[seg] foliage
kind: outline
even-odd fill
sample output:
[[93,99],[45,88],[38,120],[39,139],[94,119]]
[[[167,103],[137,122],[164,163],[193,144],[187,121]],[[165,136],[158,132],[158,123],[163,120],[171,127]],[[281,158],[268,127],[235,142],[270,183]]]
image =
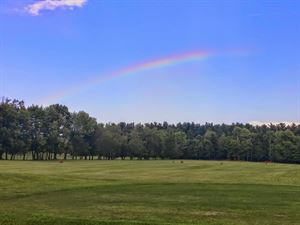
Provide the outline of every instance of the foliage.
[[30,158],[34,160],[48,160],[60,158],[87,159],[109,159],[124,158],[137,159],[191,159],[224,160],[265,161],[300,163],[300,125],[287,126],[283,124],[266,126],[253,126],[249,124],[216,125],[208,123],[204,124],[186,123],[170,124],[166,122],[141,124],[127,123],[122,122],[118,124],[112,123],[100,124],[86,112],[70,113],[67,107],[57,104],[44,107],[33,105],[26,108],[23,101],[4,99],[0,104],[0,159],[15,159],[17,155],[23,159]]

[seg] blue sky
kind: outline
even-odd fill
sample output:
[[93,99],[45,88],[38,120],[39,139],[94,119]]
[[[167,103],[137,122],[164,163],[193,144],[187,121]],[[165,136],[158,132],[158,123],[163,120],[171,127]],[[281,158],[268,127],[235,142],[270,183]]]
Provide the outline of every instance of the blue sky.
[[292,0],[282,1],[221,1],[187,0],[183,1],[137,0],[112,1],[84,0],[62,0],[61,3],[68,2],[76,5],[49,6],[42,0],[19,1],[15,0],[0,0],[0,95],[25,100],[27,104],[38,103],[47,104],[42,100],[56,93],[85,82],[91,78],[104,76],[109,73],[144,61],[156,59],[170,55],[200,50],[219,52],[204,60],[193,61],[167,67],[158,68],[106,81],[55,100],[55,102],[67,105],[71,111],[85,110],[101,122],[113,121],[137,122],[166,121],[176,123],[186,121],[223,123],[258,121],[268,122],[273,121],[300,121],[300,2]]

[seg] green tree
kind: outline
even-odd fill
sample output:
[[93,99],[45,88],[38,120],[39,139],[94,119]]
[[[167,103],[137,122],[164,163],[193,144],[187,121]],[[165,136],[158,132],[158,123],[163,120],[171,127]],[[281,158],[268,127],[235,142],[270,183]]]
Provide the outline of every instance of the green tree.
[[43,108],[39,106],[31,105],[33,106],[28,107],[29,117],[29,134],[31,142],[30,141],[31,145],[30,148],[32,152],[32,158],[33,160],[37,160],[42,159],[42,156],[45,150],[47,149],[46,144],[46,137],[47,131],[46,116],[45,112]]
[[185,150],[187,146],[187,137],[185,133],[181,131],[176,131],[168,130],[164,137],[163,149],[162,154],[162,158],[177,159],[181,158],[184,154]]
[[141,135],[138,129],[135,129],[130,133],[129,138],[128,144],[129,154],[130,158],[132,159],[135,157],[139,158],[137,159],[141,159],[144,157],[146,150],[146,148],[144,142],[141,137]]
[[238,160],[244,159],[245,160],[249,160],[249,158],[252,158],[252,135],[250,131],[246,128],[235,127],[233,131],[233,136],[234,136],[238,146],[237,150],[234,154],[235,158]]
[[96,139],[96,143],[98,155],[98,158],[104,157],[107,159],[112,159],[116,158],[121,155],[120,154],[122,145],[124,145],[127,139],[123,137],[121,132],[120,127],[114,124],[107,124],[104,130],[104,127],[98,127],[98,131],[95,133],[98,135]]
[[160,157],[162,152],[163,146],[163,138],[161,132],[156,129],[158,128],[153,128],[145,127],[143,130],[143,138],[146,150],[145,153],[144,158],[148,159],[151,157],[156,158]]
[[272,144],[272,159],[273,161],[282,162],[299,162],[300,160],[300,156],[298,147],[299,143],[299,137],[296,137],[292,131],[288,130],[279,130],[281,131],[276,131],[274,135],[274,141]]
[[61,154],[64,153],[64,159],[67,159],[68,150],[69,150],[70,135],[71,115],[67,107],[62,105],[57,104],[55,105],[50,105],[49,107],[45,108],[47,127],[46,137],[47,147],[49,152],[53,153],[53,158],[57,160],[57,154]]
[[81,111],[80,112],[71,114],[71,128],[70,138],[72,145],[72,154],[77,157],[77,156],[84,157],[86,160],[88,156],[91,156],[91,151],[93,146],[92,142],[95,131],[96,131],[97,125],[96,119],[89,116],[90,115],[85,112]]
[[207,129],[207,130],[204,135],[203,141],[203,145],[204,153],[203,155],[204,159],[217,159],[218,145],[218,141],[216,132],[211,129]]

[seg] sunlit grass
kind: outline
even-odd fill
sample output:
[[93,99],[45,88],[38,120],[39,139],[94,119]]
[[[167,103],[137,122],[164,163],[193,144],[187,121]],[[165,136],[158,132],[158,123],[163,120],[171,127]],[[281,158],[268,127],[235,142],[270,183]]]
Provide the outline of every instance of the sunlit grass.
[[70,224],[74,225],[93,224],[237,224],[300,224],[300,165],[205,161],[162,161],[158,160],[148,161],[116,161],[67,161],[63,163],[56,162],[0,161],[0,224]]

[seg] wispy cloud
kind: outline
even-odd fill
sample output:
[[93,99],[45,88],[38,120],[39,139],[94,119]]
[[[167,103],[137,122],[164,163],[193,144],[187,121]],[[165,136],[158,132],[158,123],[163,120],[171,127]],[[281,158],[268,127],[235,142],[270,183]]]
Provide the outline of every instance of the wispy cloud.
[[293,124],[300,125],[300,122],[292,121],[280,121],[282,122],[278,121],[263,122],[259,121],[251,121],[248,123],[254,126],[258,126],[267,125],[267,126],[271,124],[276,125],[280,124],[281,123],[285,124],[286,125],[291,125]]
[[40,11],[45,10],[54,10],[58,8],[63,8],[71,10],[75,7],[81,7],[88,1],[86,0],[41,0],[26,6],[25,9],[29,14],[36,16],[40,14]]

